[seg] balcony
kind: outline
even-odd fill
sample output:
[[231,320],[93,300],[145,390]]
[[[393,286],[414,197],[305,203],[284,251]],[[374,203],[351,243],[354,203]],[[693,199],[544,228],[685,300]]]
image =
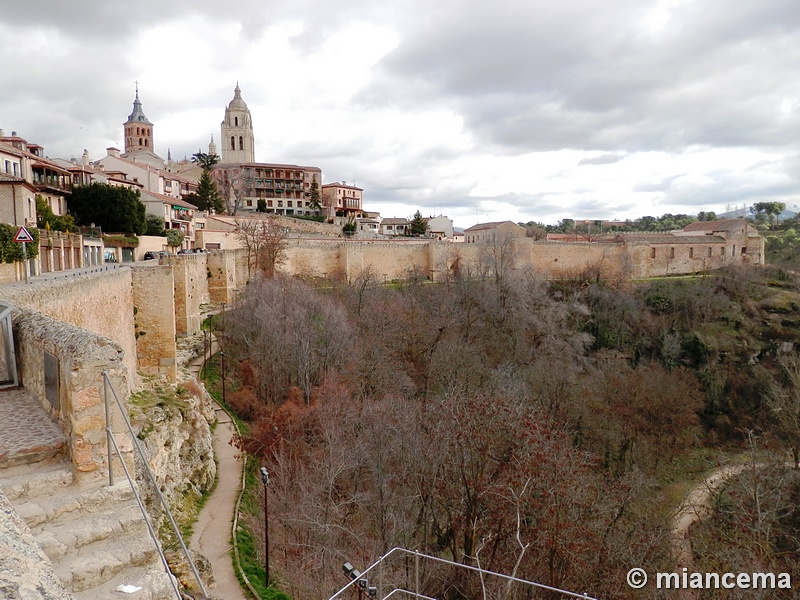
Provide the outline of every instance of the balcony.
[[71,183],[67,181],[67,177],[59,175],[48,175],[34,172],[33,177],[33,186],[40,190],[47,190],[58,193],[71,193],[72,187]]

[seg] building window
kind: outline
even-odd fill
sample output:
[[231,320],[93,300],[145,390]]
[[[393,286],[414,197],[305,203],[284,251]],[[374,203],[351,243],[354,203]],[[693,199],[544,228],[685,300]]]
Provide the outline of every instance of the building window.
[[238,117],[234,117],[234,124],[237,128],[239,126]]
[[235,150],[235,137],[233,136],[231,136],[231,150]]
[[734,244],[732,247],[732,251],[731,255],[734,257],[735,257],[736,247]]
[[243,136],[240,136],[239,139],[239,150],[243,150]]
[[724,246],[720,248],[720,254],[721,256],[725,256],[725,248]]
[[670,249],[670,258],[673,259],[675,258],[675,249],[676,248],[672,247]]
[[707,256],[710,258],[712,255],[712,249],[710,246],[707,250]]
[[743,255],[747,254],[747,247],[742,247],[741,251],[741,255]]
[[690,247],[689,250],[689,258],[693,258],[694,256],[693,247]]
[[651,248],[650,251],[650,257],[651,259],[655,259],[656,257],[656,250],[655,248]]

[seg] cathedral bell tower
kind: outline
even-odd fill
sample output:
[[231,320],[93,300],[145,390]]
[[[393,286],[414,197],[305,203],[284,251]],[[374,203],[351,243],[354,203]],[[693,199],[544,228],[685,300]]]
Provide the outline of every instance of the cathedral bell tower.
[[221,137],[220,144],[222,149],[221,158],[221,163],[250,163],[255,162],[254,151],[254,137],[250,111],[241,96],[241,91],[237,83],[234,92],[234,97],[226,109],[224,119],[221,125]]
[[143,113],[142,106],[138,94],[138,84],[137,82],[135,99],[133,105],[133,111],[124,124],[125,154],[133,154],[143,151],[155,154],[153,143],[153,125]]

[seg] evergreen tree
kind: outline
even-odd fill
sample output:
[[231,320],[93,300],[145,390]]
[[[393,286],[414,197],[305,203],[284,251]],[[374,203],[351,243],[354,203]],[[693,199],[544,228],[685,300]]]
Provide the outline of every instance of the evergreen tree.
[[422,217],[421,213],[418,209],[413,217],[412,221],[410,223],[410,233],[413,235],[426,235],[428,228],[427,221]]
[[146,214],[146,228],[145,235],[152,236],[165,236],[164,219],[152,214]]
[[215,164],[219,163],[219,157],[214,154],[209,154],[198,152],[192,156],[192,161],[201,166],[203,170],[199,180],[197,193],[192,195],[192,199],[186,199],[196,206],[199,210],[207,212],[213,212],[217,214],[224,212],[224,202],[217,189],[211,176],[211,170]]
[[310,189],[310,199],[309,206],[317,213],[322,207],[320,199],[320,194],[319,185],[316,179],[316,175],[312,176],[312,181]]
[[72,196],[69,203],[70,211],[78,225],[88,226],[93,223],[102,228],[106,232],[110,232],[141,235],[145,233],[147,227],[145,206],[140,199],[140,193],[127,188],[98,183],[94,183],[88,186],[77,186],[73,188]]

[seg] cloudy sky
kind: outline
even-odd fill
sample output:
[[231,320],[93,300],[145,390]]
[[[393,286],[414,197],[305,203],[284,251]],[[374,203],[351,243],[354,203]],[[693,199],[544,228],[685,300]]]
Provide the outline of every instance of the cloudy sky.
[[365,207],[389,216],[447,214],[460,226],[501,219],[555,223],[564,218],[622,218],[736,208],[759,201],[784,201],[789,208],[800,205],[800,8],[798,0],[436,0],[298,0],[282,3],[253,0],[134,1],[92,0],[80,3],[42,0],[6,3],[0,16],[0,128],[44,146],[49,157],[78,157],[85,147],[96,160],[112,145],[122,148],[122,124],[130,113],[137,79],[145,114],[154,124],[156,152],[180,159],[206,147],[212,134],[219,141],[219,126],[237,80],[254,119],[257,160],[312,165],[322,168],[325,182],[344,180],[364,188]]

